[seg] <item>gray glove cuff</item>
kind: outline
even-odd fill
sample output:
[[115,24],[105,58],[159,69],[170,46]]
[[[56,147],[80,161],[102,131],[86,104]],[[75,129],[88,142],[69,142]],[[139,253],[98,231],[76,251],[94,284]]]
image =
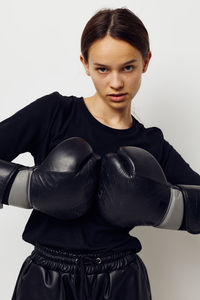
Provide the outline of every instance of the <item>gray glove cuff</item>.
[[5,161],[0,159],[0,208],[3,208],[3,203],[6,196],[7,192],[9,192],[8,188],[9,184],[16,174],[21,166],[22,165],[10,162]]
[[167,210],[160,225],[156,226],[158,228],[167,229],[178,230],[181,226],[183,220],[184,212],[184,204],[183,195],[181,191],[177,189],[173,188],[171,188],[171,195],[169,205]]
[[33,170],[34,169],[30,167],[30,168],[25,167],[24,170],[22,167],[19,171],[13,182],[12,187],[11,187],[8,199],[8,205],[15,206],[23,208],[29,209],[33,208],[30,199],[30,194],[29,196],[30,188],[30,181]]

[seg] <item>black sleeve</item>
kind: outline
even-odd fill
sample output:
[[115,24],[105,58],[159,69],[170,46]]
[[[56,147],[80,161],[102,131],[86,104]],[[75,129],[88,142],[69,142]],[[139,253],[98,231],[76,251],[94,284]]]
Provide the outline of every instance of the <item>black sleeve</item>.
[[192,168],[174,148],[170,143],[165,140],[163,140],[163,150],[162,163],[163,169],[168,181],[173,184],[179,184],[196,185],[200,185],[200,175],[195,171]]
[[8,161],[11,161],[21,153],[28,152],[32,153],[38,146],[43,140],[50,126],[50,124],[55,116],[56,108],[58,101],[58,92],[54,92],[44,96],[37,99],[21,109],[11,116],[4,120],[0,122],[0,159]]
[[[178,184],[195,185],[199,185],[200,187],[200,175],[195,171],[190,166],[176,150],[172,145],[164,139],[163,138],[163,142],[162,163],[163,169],[168,181],[174,185]],[[186,230],[185,223],[185,215],[184,213],[183,221],[181,226],[178,230]]]

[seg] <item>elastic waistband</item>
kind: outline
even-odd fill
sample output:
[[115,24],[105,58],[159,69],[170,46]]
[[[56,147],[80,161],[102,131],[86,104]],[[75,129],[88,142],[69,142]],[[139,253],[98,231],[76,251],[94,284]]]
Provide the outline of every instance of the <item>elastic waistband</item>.
[[59,249],[50,248],[42,245],[36,245],[30,257],[34,262],[40,265],[48,268],[52,270],[63,272],[74,272],[81,267],[84,263],[85,273],[90,274],[111,270],[122,268],[135,259],[137,255],[133,250],[127,250],[119,251],[109,250],[105,252],[92,252],[70,251],[66,251]]

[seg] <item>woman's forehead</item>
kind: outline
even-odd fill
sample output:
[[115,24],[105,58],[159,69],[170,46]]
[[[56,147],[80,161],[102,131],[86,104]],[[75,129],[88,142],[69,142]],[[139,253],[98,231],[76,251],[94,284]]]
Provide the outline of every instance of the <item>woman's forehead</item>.
[[106,38],[99,40],[92,44],[89,50],[89,58],[93,64],[109,65],[110,63],[115,62],[116,64],[116,59],[119,65],[125,64],[127,61],[134,60],[139,60],[139,59],[141,55],[139,51],[135,47],[128,43],[124,41],[106,37]]

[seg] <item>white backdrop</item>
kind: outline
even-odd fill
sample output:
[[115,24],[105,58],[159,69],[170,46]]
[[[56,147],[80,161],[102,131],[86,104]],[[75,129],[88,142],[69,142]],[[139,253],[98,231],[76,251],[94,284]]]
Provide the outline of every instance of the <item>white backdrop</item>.
[[[160,0],[98,1],[87,0],[70,2],[62,0],[54,1],[48,0],[8,0],[0,3],[0,34],[1,38],[0,69],[1,102],[0,121],[8,117],[27,104],[44,95],[57,90],[63,95],[90,96],[94,93],[94,88],[90,77],[86,76],[79,58],[80,52],[80,38],[83,28],[90,17],[100,8],[108,8],[127,7],[137,14],[144,23],[149,33],[152,56],[148,70],[144,73],[141,87],[133,102],[133,112],[146,127],[155,126],[162,128],[165,139],[169,141],[190,165],[194,170],[200,174],[200,122],[199,116],[200,106],[199,102],[200,94],[199,84],[200,72],[200,42],[199,35],[200,21],[199,14],[200,6],[199,1],[172,0],[164,1]],[[139,254],[147,267],[152,291],[153,300],[200,300],[200,288],[199,282],[200,274],[200,236],[185,232],[159,229],[147,227],[136,227],[130,234],[137,236],[142,243],[143,249]],[[21,236],[31,211],[13,207],[4,206],[0,213],[0,300],[10,300],[12,295],[19,271],[23,262],[33,249],[33,246],[23,241]],[[33,159],[29,152],[18,156],[14,161],[27,165],[33,166]]]

